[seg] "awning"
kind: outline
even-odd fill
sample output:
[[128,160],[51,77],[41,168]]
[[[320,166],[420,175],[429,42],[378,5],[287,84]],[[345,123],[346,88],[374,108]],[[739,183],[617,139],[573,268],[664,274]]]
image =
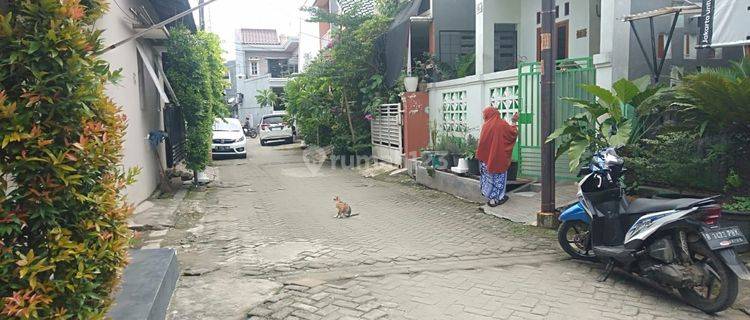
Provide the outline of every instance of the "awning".
[[384,45],[385,53],[385,62],[386,66],[385,71],[385,77],[386,85],[391,86],[395,85],[403,69],[405,63],[404,59],[408,45],[410,17],[418,15],[422,0],[411,0],[410,4],[400,11],[392,23],[387,33],[381,39]]
[[[136,46],[138,53],[142,60],[149,74],[159,93],[161,100],[165,103],[169,103],[170,101],[167,96],[156,73],[150,60],[141,45],[141,44],[136,42]],[[166,77],[163,78],[166,80]]]

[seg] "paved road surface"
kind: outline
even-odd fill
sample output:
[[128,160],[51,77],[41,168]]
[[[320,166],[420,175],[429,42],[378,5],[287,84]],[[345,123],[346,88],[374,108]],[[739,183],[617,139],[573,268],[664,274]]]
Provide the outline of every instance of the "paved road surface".
[[[176,221],[176,228],[158,236],[162,246],[177,247],[183,273],[170,307],[169,319],[467,319],[713,319],[671,297],[625,275],[615,275],[606,283],[595,282],[601,266],[567,260],[556,247],[549,232],[521,226],[480,213],[476,204],[466,203],[444,194],[404,183],[363,178],[354,170],[324,168],[313,174],[305,164],[300,150],[293,145],[259,147],[256,142],[250,146],[248,159],[215,161],[221,181],[203,192],[190,192],[180,207]],[[335,212],[332,198],[337,195],[351,205],[356,216],[342,220],[333,218]],[[742,312],[730,309],[715,319],[748,319]]]

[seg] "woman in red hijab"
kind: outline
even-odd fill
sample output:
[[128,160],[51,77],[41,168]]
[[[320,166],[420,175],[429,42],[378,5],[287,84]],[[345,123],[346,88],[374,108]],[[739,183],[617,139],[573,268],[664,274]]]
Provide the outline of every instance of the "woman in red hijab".
[[504,203],[508,200],[505,190],[507,179],[507,171],[510,166],[512,158],[512,153],[517,137],[517,129],[518,113],[512,117],[513,126],[501,118],[497,108],[490,106],[483,109],[483,115],[484,123],[482,127],[476,155],[477,158],[480,162],[480,169],[481,177],[480,182],[482,194],[488,199],[487,203],[491,208]]

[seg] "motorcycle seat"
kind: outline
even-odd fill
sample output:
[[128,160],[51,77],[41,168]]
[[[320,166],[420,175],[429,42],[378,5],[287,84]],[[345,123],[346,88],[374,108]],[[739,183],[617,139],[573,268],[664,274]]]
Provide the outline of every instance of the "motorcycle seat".
[[681,210],[713,202],[713,198],[706,198],[702,199],[692,198],[668,199],[656,199],[638,198],[629,203],[626,209],[626,214],[641,214],[672,210]]

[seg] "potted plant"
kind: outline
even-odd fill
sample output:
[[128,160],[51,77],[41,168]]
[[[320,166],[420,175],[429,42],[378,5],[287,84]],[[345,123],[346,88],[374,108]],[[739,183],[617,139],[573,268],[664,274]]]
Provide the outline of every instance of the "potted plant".
[[410,73],[405,77],[404,78],[404,82],[405,90],[408,92],[416,92],[418,88],[419,82],[419,77],[415,76],[414,76]]
[[450,169],[453,165],[452,157],[449,152],[448,149],[449,142],[446,134],[442,134],[437,140],[437,142],[435,145],[435,149],[433,157],[433,166],[438,169],[445,170]]
[[421,150],[421,158],[423,166],[431,167],[435,167],[435,156],[437,148],[438,136],[437,125],[435,121],[432,121],[430,128],[430,142],[429,140],[430,145],[427,149]]
[[479,175],[479,161],[476,157],[476,152],[478,145],[478,140],[470,134],[469,134],[466,139],[464,147],[464,153],[467,159],[468,169],[470,175]]
[[458,165],[459,160],[463,155],[462,153],[464,149],[462,141],[463,142],[460,138],[449,135],[445,135],[445,149],[448,153],[448,157],[450,160],[450,165],[448,168]]

